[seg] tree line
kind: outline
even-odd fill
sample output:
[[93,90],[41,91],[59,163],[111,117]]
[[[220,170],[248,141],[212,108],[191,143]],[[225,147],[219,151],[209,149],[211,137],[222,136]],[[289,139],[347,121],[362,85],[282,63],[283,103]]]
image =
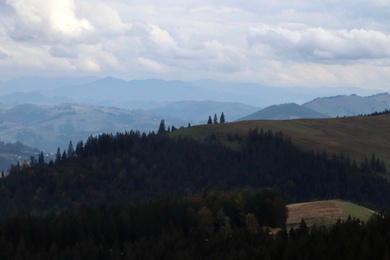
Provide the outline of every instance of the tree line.
[[[390,215],[375,215],[367,222],[349,218],[333,225],[308,227],[303,219],[298,227],[287,230],[284,226],[278,232],[259,226],[254,213],[247,213],[250,207],[241,207],[240,203],[251,204],[243,199],[238,202],[223,199],[227,204],[225,208],[220,205],[211,192],[203,196],[178,200],[170,198],[124,207],[113,207],[101,206],[93,209],[84,207],[73,213],[66,211],[56,214],[50,214],[43,218],[24,214],[0,222],[0,259],[77,259],[276,259],[338,259],[342,260],[377,259],[388,259],[390,255],[390,245],[388,241],[390,234]],[[270,197],[259,190],[248,190],[244,192],[263,195],[262,199],[257,197],[259,203],[265,203]],[[228,193],[217,191],[223,197],[235,198]]]
[[217,142],[212,138],[213,133],[203,141],[199,141],[184,137],[172,138],[165,134],[130,132],[92,136],[85,142],[79,141],[74,148],[71,142],[67,150],[59,151],[54,161],[47,162],[40,156],[38,160],[32,159],[30,163],[17,164],[11,167],[10,174],[0,179],[0,218],[16,215],[20,211],[37,215],[43,215],[63,210],[76,208],[80,205],[97,206],[101,204],[124,205],[164,196],[182,197],[219,187],[226,189],[245,186],[258,187],[270,187],[281,193],[288,203],[326,199],[342,199],[352,201],[377,210],[384,211],[390,209],[390,183],[382,176],[386,169],[385,164],[375,157],[359,162],[354,161],[344,154],[333,155],[303,151],[294,146],[290,138],[280,133],[255,129],[249,131],[246,138],[240,138],[237,134],[226,139],[228,143],[237,144],[238,149],[231,149],[228,145]]
[[222,112],[219,118],[219,122],[218,119],[217,114],[214,114],[213,120],[210,115],[208,118],[207,123],[208,124],[214,124],[223,123],[227,122],[225,120],[225,116],[223,112]]

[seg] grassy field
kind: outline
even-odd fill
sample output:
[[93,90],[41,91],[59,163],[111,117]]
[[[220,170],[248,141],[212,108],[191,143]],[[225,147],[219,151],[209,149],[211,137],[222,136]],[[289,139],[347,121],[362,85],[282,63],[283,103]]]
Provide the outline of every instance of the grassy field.
[[374,212],[366,208],[353,203],[342,201],[335,201],[336,204],[340,207],[341,207],[342,211],[341,219],[345,219],[349,216],[355,217],[365,221],[369,219],[372,215]]
[[337,219],[345,220],[350,216],[353,218],[359,218],[360,220],[367,221],[371,217],[374,212],[364,207],[348,202],[336,200],[327,200],[323,201],[319,201],[304,203],[291,204],[287,205],[289,212],[289,216],[287,222],[287,226],[290,227],[292,226],[297,227],[303,218],[307,224],[307,225],[311,225],[315,224],[320,225],[327,225],[336,223]]
[[218,133],[236,133],[243,136],[247,133],[249,129],[259,129],[270,130],[274,132],[282,131],[286,135],[291,136],[293,143],[306,150],[333,153],[340,154],[341,152],[360,162],[366,158],[370,159],[373,153],[381,160],[385,161],[386,165],[390,166],[390,114],[387,114],[378,116],[333,118],[329,119],[306,119],[284,120],[267,120],[247,121],[219,124],[202,125],[180,130],[174,135],[188,135],[196,138],[203,139],[213,132]]

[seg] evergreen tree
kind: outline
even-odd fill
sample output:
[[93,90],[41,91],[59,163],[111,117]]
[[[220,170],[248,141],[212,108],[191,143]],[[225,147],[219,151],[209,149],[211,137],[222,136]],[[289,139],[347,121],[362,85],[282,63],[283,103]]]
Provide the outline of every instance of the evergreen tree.
[[158,130],[157,134],[164,134],[166,133],[165,120],[161,120]]
[[70,141],[68,147],[67,154],[68,158],[73,158],[75,153],[74,150],[72,141]]
[[59,146],[57,149],[56,157],[55,158],[55,162],[56,164],[60,162],[61,160],[61,152]]
[[30,166],[34,166],[37,162],[34,156],[31,156],[30,159]]
[[43,165],[45,163],[44,159],[44,155],[42,151],[41,152],[39,155],[38,159],[38,163],[39,165]]
[[212,119],[210,115],[207,122],[207,124],[212,124]]
[[215,113],[213,123],[216,124],[218,123],[218,119],[216,114]]
[[222,111],[220,118],[220,123],[225,123],[225,116],[223,112]]
[[75,152],[77,157],[81,157],[84,151],[84,146],[83,141],[79,141],[76,146],[76,150]]

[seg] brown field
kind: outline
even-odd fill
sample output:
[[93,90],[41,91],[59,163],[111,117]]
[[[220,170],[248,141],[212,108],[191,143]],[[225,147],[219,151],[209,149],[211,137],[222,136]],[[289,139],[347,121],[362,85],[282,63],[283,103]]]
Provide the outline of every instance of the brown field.
[[334,223],[342,216],[342,208],[338,206],[335,201],[316,201],[318,202],[300,203],[287,205],[289,212],[289,216],[287,222],[287,227],[295,226],[293,227],[299,226],[302,219],[304,219],[307,225],[319,224],[324,225]]
[[287,228],[292,226],[297,227],[303,218],[308,226],[313,224],[322,225],[334,224],[338,219],[344,220],[350,216],[353,218],[359,218],[360,220],[367,221],[374,212],[368,209],[358,205],[352,203],[336,200],[327,200],[323,201],[319,201],[293,204],[287,205],[288,210],[289,214],[287,221]]
[[331,153],[348,155],[352,158],[360,162],[366,158],[370,159],[373,153],[381,160],[385,161],[386,165],[390,165],[390,114],[376,116],[362,116],[326,119],[306,119],[284,120],[263,120],[245,121],[221,124],[214,124],[197,126],[198,130],[204,134],[208,132],[235,133],[242,135],[246,134],[249,129],[255,129],[255,128],[277,132],[281,131],[286,135],[290,136],[294,144],[306,150]]

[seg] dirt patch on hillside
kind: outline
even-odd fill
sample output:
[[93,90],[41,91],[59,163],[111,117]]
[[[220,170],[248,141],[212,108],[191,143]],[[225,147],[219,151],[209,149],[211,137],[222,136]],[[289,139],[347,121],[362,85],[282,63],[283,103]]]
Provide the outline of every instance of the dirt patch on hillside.
[[295,226],[294,227],[299,225],[303,218],[308,225],[315,224],[326,224],[335,223],[339,217],[340,218],[342,213],[342,209],[337,205],[335,201],[329,200],[325,201],[320,201],[304,203],[300,203],[287,205],[289,212],[289,216],[287,220],[287,227]]

